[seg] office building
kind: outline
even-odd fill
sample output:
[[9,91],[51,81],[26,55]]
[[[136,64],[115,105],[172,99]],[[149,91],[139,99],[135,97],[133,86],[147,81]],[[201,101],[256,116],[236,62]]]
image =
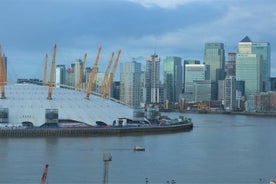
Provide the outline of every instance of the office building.
[[182,86],[183,84],[182,89],[182,93],[186,92],[185,91],[185,76],[186,66],[185,68],[186,64],[200,64],[200,61],[195,59],[185,59],[183,63],[183,77],[182,82],[183,82]]
[[110,94],[111,98],[113,98],[119,100],[120,100],[120,81],[114,81],[111,86],[111,90]]
[[229,76],[224,80],[225,82],[225,88],[224,93],[225,91],[224,98],[224,107],[226,111],[232,111],[236,109],[236,78],[233,76]]
[[204,57],[204,64],[206,64],[210,65],[210,76],[212,81],[224,80],[225,74],[224,69],[225,71],[225,55],[224,44],[222,43],[207,43],[205,44]]
[[256,94],[261,92],[265,92],[270,90],[270,56],[270,43],[253,43],[247,35],[244,39],[239,42],[238,47],[238,52],[236,60],[236,77],[238,81],[245,81],[245,96]]
[[164,81],[164,85],[167,92],[167,100],[169,100],[169,102],[179,102],[179,95],[181,94],[182,88],[182,71],[181,58],[179,57],[170,56],[165,58],[163,68],[164,75],[163,77]]
[[146,103],[159,103],[160,101],[159,97],[160,93],[160,57],[155,53],[152,55],[147,57],[146,60],[145,82],[146,92]]
[[56,67],[55,78],[56,76],[55,81],[56,87],[60,87],[60,86],[65,84],[66,76],[66,70],[65,65],[57,65]]
[[141,63],[137,63],[136,61],[132,61],[132,62],[121,63],[120,66],[120,100],[125,103],[133,107],[139,107],[141,102],[140,97],[141,97],[140,93],[141,77]]
[[184,99],[188,102],[192,102],[195,100],[194,87],[194,81],[201,81],[210,80],[210,67],[209,65],[201,64],[186,64],[185,69],[185,78],[184,87],[185,91],[184,94]]
[[195,80],[193,83],[193,88],[194,100],[195,104],[197,102],[202,102],[206,101],[210,102],[212,97],[211,94],[212,88],[212,84],[213,82],[209,80],[198,80],[200,81]]
[[74,76],[75,74],[74,78],[75,82],[74,83],[75,85],[73,86],[77,87],[79,80],[82,66],[82,62],[81,59],[77,59],[75,60],[74,71]]
[[228,62],[226,68],[226,76],[236,76],[236,53],[228,53]]

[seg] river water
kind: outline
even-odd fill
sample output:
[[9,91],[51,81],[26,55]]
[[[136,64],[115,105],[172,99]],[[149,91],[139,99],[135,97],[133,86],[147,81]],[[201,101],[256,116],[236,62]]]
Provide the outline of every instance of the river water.
[[[194,127],[192,131],[188,132],[159,135],[108,137],[83,137],[61,138],[0,138],[0,184],[39,183],[46,163],[50,165],[47,178],[47,184],[61,184],[70,183],[75,184],[102,183],[104,171],[103,153],[111,153],[112,161],[108,162],[108,184],[136,184],[146,183],[146,177],[149,183],[160,184],[174,181],[181,184],[190,183],[269,183],[269,180],[276,177],[276,118],[235,115],[193,114],[184,115],[193,119]],[[145,146],[145,152],[136,152],[132,150],[135,145]],[[177,117],[179,113],[170,113],[170,117]]]

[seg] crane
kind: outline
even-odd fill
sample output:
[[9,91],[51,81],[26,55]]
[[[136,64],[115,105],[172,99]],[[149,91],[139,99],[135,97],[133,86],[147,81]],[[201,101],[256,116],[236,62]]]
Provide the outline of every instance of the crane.
[[97,69],[99,58],[101,50],[101,45],[98,49],[98,51],[94,65],[92,69],[92,73],[91,73],[87,89],[86,94],[86,99],[90,100],[89,99],[90,95],[94,82],[95,76],[97,71],[96,71]]
[[43,84],[44,87],[46,84],[47,68],[48,58],[48,54],[46,53],[45,57],[44,70]]
[[48,91],[48,95],[47,99],[50,100],[52,99],[52,90],[53,86],[54,74],[55,63],[56,51],[56,47],[57,47],[55,43],[54,48],[52,59],[52,64],[51,68],[50,81]]
[[3,59],[1,45],[0,48],[0,79],[1,95],[1,99],[5,99],[6,98],[5,95],[5,81],[6,83],[5,78],[5,67]]
[[41,178],[41,184],[46,184],[47,177],[48,171],[48,166],[50,165],[46,164],[45,167],[44,171]]
[[83,63],[81,69],[78,83],[77,88],[78,91],[80,91],[81,86],[83,77],[84,71],[85,66],[87,57],[87,53],[85,53]]
[[107,87],[108,76],[110,71],[111,65],[113,60],[114,54],[114,52],[112,52],[112,56],[111,57],[107,68],[105,74],[104,78],[101,85],[100,92],[101,95],[104,95],[105,91]]
[[109,162],[113,161],[112,160],[112,157],[110,153],[105,153],[103,154],[104,168],[103,183],[104,184],[108,184],[108,176],[109,166]]
[[114,77],[114,72],[115,74],[116,69],[119,59],[121,53],[121,49],[120,51],[119,49],[118,54],[113,67],[112,70],[112,72],[110,74],[109,81],[108,79],[107,87],[105,91],[104,97],[106,98],[108,96],[112,82]]

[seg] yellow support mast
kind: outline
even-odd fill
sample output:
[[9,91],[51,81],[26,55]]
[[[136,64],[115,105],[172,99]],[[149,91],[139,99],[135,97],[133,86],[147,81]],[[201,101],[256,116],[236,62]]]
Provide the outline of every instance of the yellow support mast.
[[48,95],[47,99],[49,100],[52,100],[52,91],[53,85],[54,75],[55,63],[56,51],[56,47],[57,47],[55,43],[54,48],[52,59],[52,63],[51,70],[50,79],[48,91]]
[[86,94],[86,99],[90,100],[89,99],[90,95],[94,82],[95,77],[97,70],[98,63],[101,50],[101,45],[98,49],[98,51],[96,59],[94,65],[92,69],[92,73],[91,73],[87,89]]
[[77,88],[77,89],[79,92],[81,87],[84,71],[84,70],[87,58],[87,53],[85,53],[83,63],[81,69],[78,83]]
[[113,81],[114,76],[118,62],[120,57],[121,51],[120,49],[118,52],[118,54],[113,67],[112,70],[112,72],[111,72],[107,86],[107,90],[106,88],[104,96],[106,99],[108,95],[111,87],[111,85]]
[[5,65],[3,59],[2,50],[0,45],[0,81],[1,85],[0,83],[1,91],[1,99],[5,99],[6,98],[5,95],[5,86],[6,80],[5,82],[6,78],[5,80],[6,77],[5,76],[6,71],[5,73]]
[[44,70],[43,82],[43,86],[46,86],[46,82],[47,70],[48,56],[48,54],[46,54],[45,57]]
[[101,85],[100,92],[101,95],[104,95],[105,91],[107,87],[108,78],[109,74],[113,59],[114,55],[114,53],[113,51],[107,68],[105,74],[104,78]]

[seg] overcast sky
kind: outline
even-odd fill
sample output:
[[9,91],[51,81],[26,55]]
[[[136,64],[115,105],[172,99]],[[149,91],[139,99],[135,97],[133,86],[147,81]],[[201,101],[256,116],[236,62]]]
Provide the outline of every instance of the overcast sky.
[[3,51],[8,58],[8,79],[10,83],[19,78],[38,78],[42,79],[45,53],[48,53],[51,59],[54,44],[57,44],[56,64],[65,64],[67,68],[77,58],[83,58],[84,54],[88,54],[87,66],[92,66],[96,56],[98,47],[102,45],[102,51],[99,62],[100,70],[104,72],[112,52],[122,48],[120,63],[130,61],[134,58],[140,62],[144,62],[144,58],[156,52],[162,60],[167,56],[178,56],[184,59],[197,59],[203,61],[204,43],[209,42],[221,42],[225,44],[226,54],[231,51],[236,53],[238,42],[248,35],[253,42],[271,42],[271,56],[272,76],[276,76],[276,1],[271,0],[145,0],[0,0],[0,43]]

